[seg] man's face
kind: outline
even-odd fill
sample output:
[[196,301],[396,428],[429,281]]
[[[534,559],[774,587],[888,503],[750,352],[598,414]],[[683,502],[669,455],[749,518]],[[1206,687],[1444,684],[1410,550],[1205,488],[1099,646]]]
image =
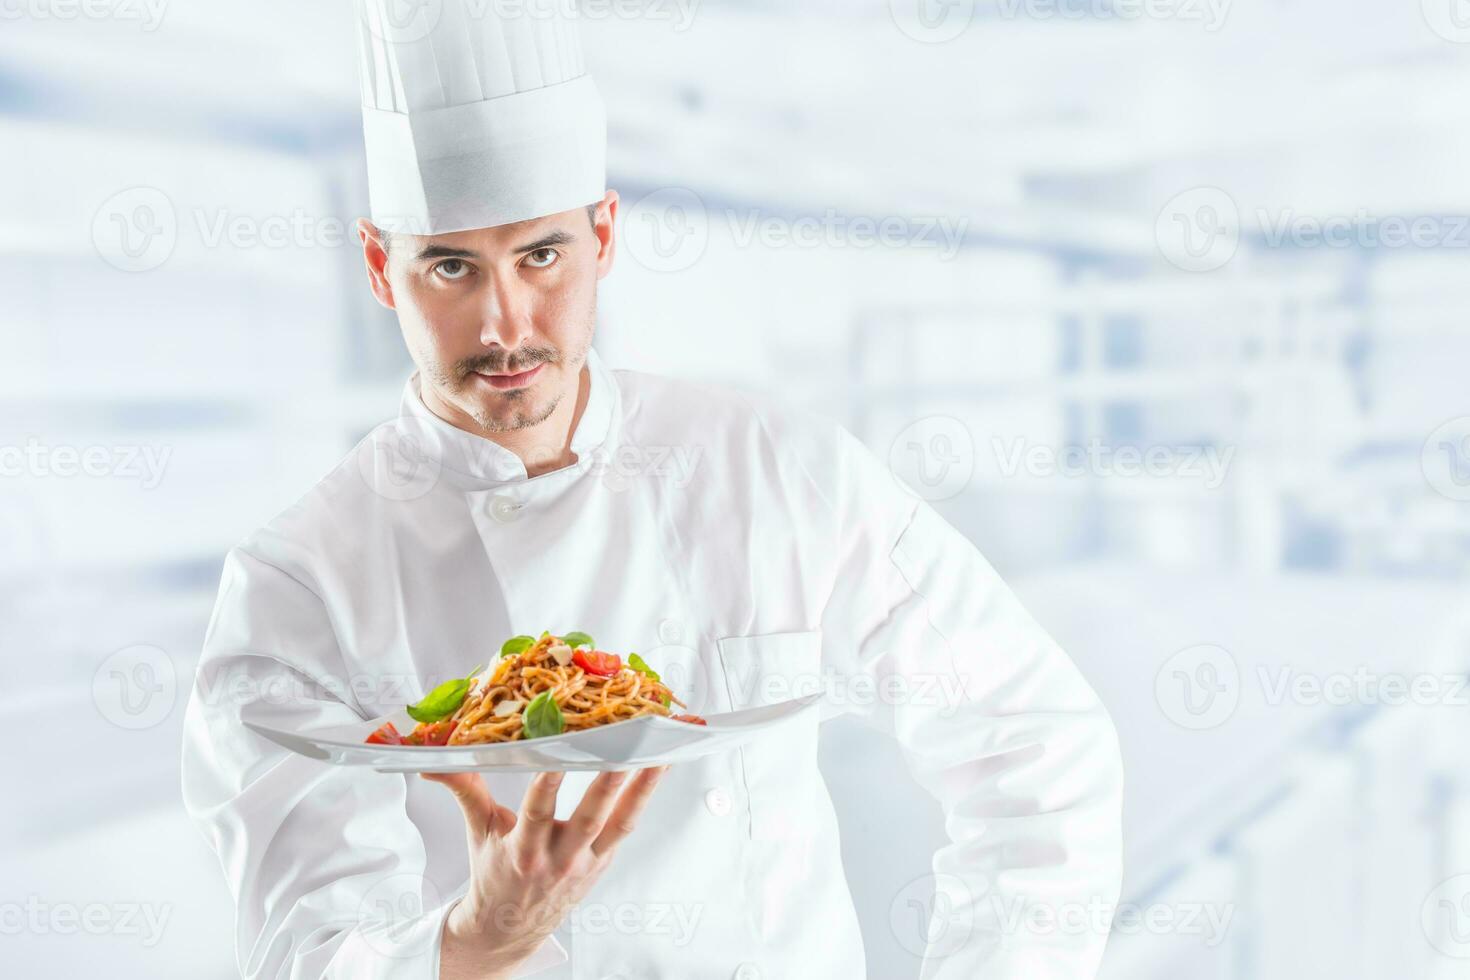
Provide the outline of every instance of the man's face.
[[579,378],[594,332],[597,282],[611,269],[617,194],[611,191],[599,204],[503,226],[431,236],[395,234],[386,240],[369,222],[358,223],[373,291],[382,304],[397,311],[407,347],[420,372],[424,400],[437,402],[459,425],[470,421],[487,433],[524,429],[544,422],[565,398],[577,396]]

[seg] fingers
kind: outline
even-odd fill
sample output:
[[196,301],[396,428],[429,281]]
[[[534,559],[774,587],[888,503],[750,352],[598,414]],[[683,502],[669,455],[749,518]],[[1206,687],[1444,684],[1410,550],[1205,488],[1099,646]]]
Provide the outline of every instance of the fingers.
[[670,766],[664,766],[640,770],[628,783],[591,847],[593,853],[600,857],[609,853],[631,833],[658,783]]
[[[508,833],[515,820],[514,812],[497,804],[480,774],[473,772],[456,773],[420,773],[423,779],[446,786],[454,795],[461,807],[469,830],[478,835]],[[508,814],[510,826],[506,826]]]
[[627,780],[629,773],[625,771],[607,771],[598,774],[589,785],[568,823],[569,834],[567,840],[573,847],[584,847],[590,844],[602,829],[617,800],[617,791]]
[[554,825],[557,794],[565,774],[561,772],[543,772],[537,774],[532,780],[523,799],[518,823],[523,844],[529,849],[545,846],[550,837]]

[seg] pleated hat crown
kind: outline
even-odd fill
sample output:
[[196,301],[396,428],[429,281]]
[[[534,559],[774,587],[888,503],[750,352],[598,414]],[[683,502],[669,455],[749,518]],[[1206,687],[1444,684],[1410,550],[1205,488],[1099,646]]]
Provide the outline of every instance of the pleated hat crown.
[[358,0],[364,129],[373,224],[386,231],[428,235],[508,224],[592,204],[605,196],[606,120],[602,100],[584,66],[574,0]]

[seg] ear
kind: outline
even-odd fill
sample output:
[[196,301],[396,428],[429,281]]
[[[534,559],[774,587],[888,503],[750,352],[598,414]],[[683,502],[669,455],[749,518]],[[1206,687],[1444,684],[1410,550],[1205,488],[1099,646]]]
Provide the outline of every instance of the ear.
[[391,287],[386,276],[388,253],[384,245],[384,234],[366,219],[358,219],[357,230],[361,242],[371,290],[378,302],[388,309],[396,309]]
[[597,276],[599,280],[607,276],[612,269],[616,250],[615,223],[619,202],[618,192],[609,188],[604,198],[597,207],[594,229],[599,245],[597,260]]

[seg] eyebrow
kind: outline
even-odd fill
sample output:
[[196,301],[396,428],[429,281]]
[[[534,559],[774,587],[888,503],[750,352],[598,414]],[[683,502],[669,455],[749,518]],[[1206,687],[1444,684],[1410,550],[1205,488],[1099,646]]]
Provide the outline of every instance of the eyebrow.
[[[480,259],[479,254],[470,250],[442,245],[428,245],[416,255],[418,261],[455,258],[460,259]],[[514,254],[525,254],[546,248],[569,244],[574,240],[573,236],[563,231],[558,230],[532,242],[517,247],[513,250]]]
[[432,259],[457,258],[478,258],[478,254],[469,250],[440,245],[428,245],[415,256],[420,261]]
[[535,241],[518,247],[514,249],[515,254],[524,254],[551,247],[568,244],[574,240],[573,236],[563,231],[557,230]]

